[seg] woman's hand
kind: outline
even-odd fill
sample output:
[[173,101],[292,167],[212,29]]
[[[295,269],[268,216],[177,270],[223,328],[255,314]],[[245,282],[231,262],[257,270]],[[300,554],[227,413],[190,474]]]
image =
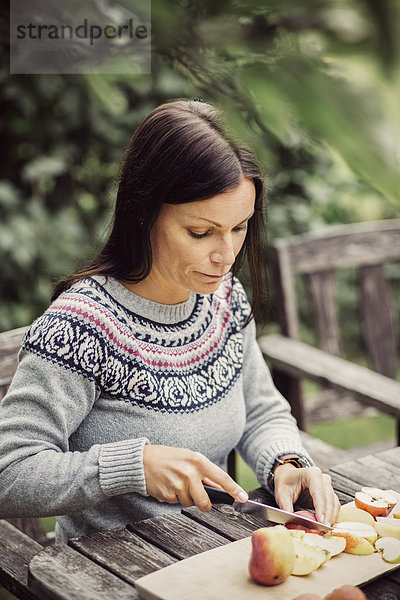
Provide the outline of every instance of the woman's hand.
[[200,453],[185,449],[166,446],[152,445],[145,445],[143,459],[147,491],[152,496],[161,502],[174,503],[179,503],[186,507],[195,504],[202,511],[207,511],[211,509],[211,503],[207,493],[203,487],[203,483],[222,489],[228,493],[236,500],[243,502],[247,501],[248,495],[228,474]]
[[322,473],[318,467],[298,468],[290,464],[284,464],[277,467],[274,472],[275,492],[275,498],[278,505],[281,509],[292,512],[293,506],[297,501],[302,506],[312,508],[314,507],[317,520],[326,524],[330,524],[335,523],[340,507],[340,502],[332,487],[330,476]]

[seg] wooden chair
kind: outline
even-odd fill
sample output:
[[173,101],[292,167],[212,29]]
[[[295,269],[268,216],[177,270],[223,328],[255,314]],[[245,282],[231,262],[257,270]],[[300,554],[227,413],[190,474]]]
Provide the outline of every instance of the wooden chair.
[[[278,240],[271,244],[268,259],[271,277],[271,286],[276,296],[275,304],[281,335],[261,335],[258,340],[265,359],[271,365],[273,377],[277,387],[289,401],[300,428],[306,430],[306,416],[301,391],[301,378],[308,378],[323,386],[351,394],[357,400],[395,417],[400,423],[400,382],[395,380],[397,365],[397,343],[396,320],[386,273],[387,263],[400,263],[400,219],[329,227],[322,231]],[[341,357],[340,331],[335,293],[335,278],[339,269],[351,269],[358,271],[359,317],[371,369],[352,363]],[[295,277],[303,278],[312,305],[318,348],[306,344],[299,340],[299,321]],[[400,441],[400,429],[398,425],[398,444]]]

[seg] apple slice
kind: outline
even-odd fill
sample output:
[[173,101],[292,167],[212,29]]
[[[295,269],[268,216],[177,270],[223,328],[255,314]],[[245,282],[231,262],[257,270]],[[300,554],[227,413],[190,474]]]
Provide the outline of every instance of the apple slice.
[[396,538],[400,540],[400,527],[395,525],[396,521],[393,519],[389,519],[394,523],[381,522],[377,521],[374,525],[379,537],[391,537]]
[[333,528],[332,535],[336,533],[345,532],[361,537],[365,539],[371,544],[375,542],[377,538],[377,533],[375,527],[364,523],[357,522],[353,522],[345,521],[346,522],[338,523],[334,524]]
[[368,512],[360,508],[356,508],[355,503],[349,503],[342,506],[340,510],[338,515],[337,522],[341,522],[348,521],[356,522],[365,523],[372,526],[374,525],[374,517]]
[[398,519],[394,519],[392,516],[386,517],[379,517],[379,515],[376,519],[376,522],[383,523],[385,523],[391,526],[400,528],[400,522]]
[[384,560],[389,563],[400,563],[400,539],[389,537],[380,537],[375,543],[375,548],[381,553]]
[[377,532],[374,527],[364,523],[350,522],[336,523],[332,532],[332,536],[343,537],[346,541],[344,552],[359,555],[363,555],[372,554],[374,551],[372,544],[377,540]]
[[292,571],[292,575],[302,576],[310,574],[326,562],[330,557],[330,553],[316,546],[311,546],[305,543],[302,539],[294,538],[295,558],[294,566]]
[[331,558],[332,557],[343,552],[346,546],[346,542],[345,538],[341,537],[333,536],[329,534],[321,536],[309,533],[305,533],[303,540],[307,545],[320,547],[330,553]]
[[389,512],[390,508],[390,503],[382,498],[378,498],[371,496],[371,495],[361,491],[355,493],[355,501],[356,507],[361,509],[369,513],[374,517],[381,516],[387,516]]
[[393,518],[398,519],[400,519],[400,512],[396,512],[392,514]]

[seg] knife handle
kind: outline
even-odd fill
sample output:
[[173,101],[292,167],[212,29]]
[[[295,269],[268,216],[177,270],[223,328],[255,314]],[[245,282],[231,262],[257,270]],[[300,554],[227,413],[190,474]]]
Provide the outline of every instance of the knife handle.
[[213,504],[228,504],[232,505],[235,501],[233,497],[223,490],[221,490],[205,484],[203,484],[206,491],[210,499]]

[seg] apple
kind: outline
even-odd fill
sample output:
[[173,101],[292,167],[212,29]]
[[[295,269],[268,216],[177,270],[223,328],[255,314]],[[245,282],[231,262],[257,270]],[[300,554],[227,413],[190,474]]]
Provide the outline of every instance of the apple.
[[354,522],[343,522],[341,523],[336,523],[333,528],[332,535],[345,538],[346,544],[344,552],[359,555],[364,555],[371,554],[375,551],[372,544],[377,540],[377,532],[374,527],[364,523]]
[[380,516],[388,516],[390,506],[388,502],[382,498],[375,498],[363,492],[360,491],[355,493],[355,501],[356,507],[366,511],[370,513],[373,517]]
[[343,522],[334,524],[333,528],[332,535],[339,532],[345,532],[350,533],[357,536],[366,539],[371,545],[375,542],[377,538],[377,532],[375,527],[376,523],[372,526],[364,523],[356,522],[352,522],[347,521]]
[[400,539],[400,527],[395,525],[396,521],[393,519],[387,519],[394,522],[392,523],[383,522],[383,523],[379,521],[375,522],[374,526],[377,532],[380,537],[391,537],[395,538]]
[[[302,525],[294,523],[286,523],[286,528],[290,530],[299,530],[304,531],[309,533],[313,533],[321,535],[324,533],[317,529],[312,528],[311,523],[309,527],[305,526],[307,525]],[[294,511],[294,514],[308,519],[313,521],[317,521],[314,513],[304,510]]]
[[392,517],[379,517],[379,515],[376,519],[376,522],[383,523],[387,524],[391,526],[400,528],[400,524],[399,520],[396,519],[396,520]]
[[307,532],[303,529],[296,529],[288,528],[291,536],[297,538],[303,538],[306,533]]
[[395,538],[389,537],[380,537],[375,543],[375,548],[381,553],[384,560],[389,563],[400,563],[400,540]]
[[362,487],[360,491],[369,495],[374,498],[379,499],[379,498],[385,500],[389,505],[391,511],[397,503],[398,500],[394,494],[389,490],[382,490],[378,488],[368,487]]
[[397,503],[397,499],[394,494],[387,490],[382,490],[378,488],[364,487],[360,491],[355,494],[355,505],[359,508],[368,512],[374,517],[381,516],[387,516]]
[[327,534],[322,536],[309,533],[305,533],[302,539],[306,544],[319,547],[329,552],[330,556],[332,557],[343,552],[346,546],[346,542],[345,538],[341,537],[334,536]]
[[253,580],[264,585],[276,585],[281,583],[287,579],[292,572],[295,561],[295,557],[294,540],[287,529],[281,525],[259,528],[252,533],[252,549],[249,564],[249,573]]
[[307,592],[300,595],[293,599],[294,600],[324,600],[321,598],[322,597],[315,594],[308,592]]
[[367,600],[367,598],[360,588],[353,586],[349,585],[345,585],[340,588],[338,588],[333,591],[326,596],[325,595],[325,600]]
[[295,560],[294,566],[292,571],[292,575],[301,576],[307,575],[313,572],[328,560],[329,560],[330,556],[329,552],[319,547],[306,544],[303,540],[304,539],[294,538]]
[[360,508],[356,507],[354,502],[342,506],[340,510],[337,518],[337,522],[341,522],[348,521],[356,522],[365,523],[372,526],[374,525],[374,517],[368,512]]

